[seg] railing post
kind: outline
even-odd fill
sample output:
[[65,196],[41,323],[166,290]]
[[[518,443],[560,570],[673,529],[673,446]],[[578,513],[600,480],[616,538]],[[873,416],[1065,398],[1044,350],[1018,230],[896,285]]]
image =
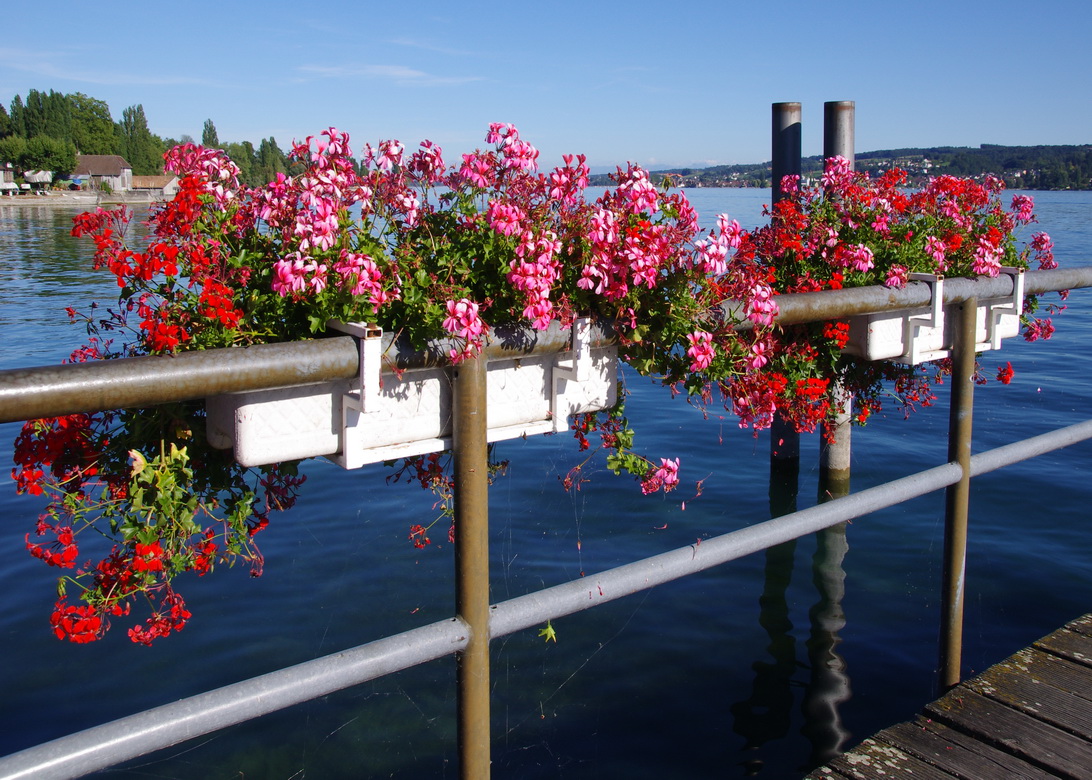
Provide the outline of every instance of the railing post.
[[[799,101],[772,104],[772,151],[771,174],[772,204],[782,199],[781,179],[787,175],[799,175],[801,171],[802,128],[802,110]],[[778,471],[799,472],[799,434],[791,424],[776,413],[771,429],[771,473]]]
[[942,616],[939,662],[939,689],[945,692],[961,680],[961,660],[970,478],[975,360],[976,298],[970,298],[949,311],[957,315],[954,331],[952,387],[949,427],[948,462],[958,463],[962,470],[961,480],[946,489],[946,506],[943,581],[941,598]]
[[468,645],[457,657],[458,746],[461,776],[464,780],[489,778],[490,770],[489,562],[488,541],[487,357],[481,355],[463,361],[456,367],[453,391],[453,412],[456,612],[469,628]]

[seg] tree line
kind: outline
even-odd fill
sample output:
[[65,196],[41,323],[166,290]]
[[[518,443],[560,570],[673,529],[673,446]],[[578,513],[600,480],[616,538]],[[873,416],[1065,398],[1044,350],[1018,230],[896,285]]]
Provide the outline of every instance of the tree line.
[[[76,168],[76,154],[119,155],[129,163],[135,175],[155,175],[163,173],[163,154],[178,143],[194,143],[193,137],[163,138],[150,131],[142,103],[123,109],[120,121],[114,121],[107,102],[79,93],[44,92],[32,89],[25,96],[15,95],[7,109],[0,102],[0,163],[11,163],[20,171],[51,170],[56,178],[66,176]],[[940,147],[896,149],[857,153],[857,168],[875,175],[895,165],[909,171],[913,185],[932,175],[981,176],[989,174],[1001,177],[1008,187],[1018,189],[1092,189],[1092,145],[1070,146],[1008,146],[984,144],[979,147]],[[249,141],[221,143],[212,119],[204,120],[201,145],[224,150],[241,170],[241,180],[249,186],[261,186],[291,168],[289,162],[273,137],[261,140],[257,148]],[[655,178],[670,176],[683,186],[735,186],[770,187],[770,162],[754,164],[674,169],[655,172]],[[814,175],[822,169],[822,158],[815,156],[802,160],[803,175]],[[592,186],[606,185],[607,175],[591,177]]]
[[[142,104],[124,108],[119,121],[114,121],[107,102],[79,93],[64,94],[51,90],[47,93],[32,89],[25,96],[15,95],[8,109],[0,102],[0,163],[11,163],[18,171],[43,170],[53,171],[55,179],[69,175],[77,166],[77,155],[119,155],[129,163],[135,175],[157,175],[163,173],[163,153],[181,143],[194,143],[192,136],[184,135],[179,139],[163,138],[151,132]],[[204,122],[201,144],[223,149],[240,168],[242,182],[258,187],[289,169],[288,159],[273,137],[261,141],[256,149],[250,141],[220,144],[214,123],[209,119]]]

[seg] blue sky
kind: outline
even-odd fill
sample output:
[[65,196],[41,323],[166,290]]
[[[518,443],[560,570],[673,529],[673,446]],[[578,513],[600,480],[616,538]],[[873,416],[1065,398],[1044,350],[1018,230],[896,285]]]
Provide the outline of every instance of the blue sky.
[[770,157],[770,105],[781,100],[802,102],[804,155],[821,153],[823,101],[854,100],[858,150],[937,145],[1092,143],[1092,59],[1088,56],[1092,3],[924,0],[909,3],[769,0],[763,2],[559,0],[547,3],[405,2],[296,2],[235,0],[174,2],[47,3],[7,1],[0,43],[0,102],[33,89],[79,92],[107,101],[116,121],[125,107],[142,103],[152,131],[163,137],[200,136],[204,119],[212,118],[222,141],[258,140],[273,135],[282,146],[333,125],[350,133],[354,147],[391,137],[413,146],[426,137],[441,145],[449,162],[482,143],[489,121],[513,122],[542,153],[540,163],[553,166],[564,152],[584,153],[595,169],[633,161],[649,167],[767,161]]

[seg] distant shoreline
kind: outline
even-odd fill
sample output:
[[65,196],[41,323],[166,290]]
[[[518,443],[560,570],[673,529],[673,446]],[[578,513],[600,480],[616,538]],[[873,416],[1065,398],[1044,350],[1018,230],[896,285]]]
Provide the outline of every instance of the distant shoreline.
[[9,206],[23,207],[38,206],[66,206],[90,208],[97,206],[110,206],[123,205],[146,206],[159,201],[150,194],[140,193],[111,194],[79,191],[81,192],[50,192],[45,196],[32,194],[9,196],[0,196],[0,207]]

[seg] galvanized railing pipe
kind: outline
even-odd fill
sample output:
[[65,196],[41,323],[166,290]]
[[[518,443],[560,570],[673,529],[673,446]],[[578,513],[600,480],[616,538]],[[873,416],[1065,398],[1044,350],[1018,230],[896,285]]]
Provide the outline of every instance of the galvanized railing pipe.
[[1082,422],[973,455],[971,459],[971,476],[975,477],[1059,449],[1073,445],[1092,438],[1092,419]]
[[[1082,288],[1092,286],[1092,267],[1083,266],[1043,270],[1032,270],[1025,273],[1025,294],[1034,295],[1064,290]],[[978,298],[984,297],[983,293],[977,293]],[[950,280],[946,280],[946,288]]]
[[[901,289],[879,285],[847,289],[782,295],[775,297],[780,310],[775,322],[784,325],[841,319],[852,316],[928,306],[931,300],[930,286],[923,282],[911,282]],[[1000,298],[1013,294],[1013,283],[1010,277],[1002,275],[997,277],[957,278],[945,278],[943,296],[945,304],[959,303],[973,297],[980,299]],[[1074,268],[1033,271],[1025,272],[1025,293],[1030,295],[1073,289],[1092,287],[1092,265]],[[726,315],[741,320],[739,304],[733,301],[726,301],[720,305]],[[743,327],[749,327],[748,322],[742,322]]]
[[[169,356],[151,356],[0,371],[0,423],[199,399],[218,394],[316,383],[349,378],[359,375],[359,347],[350,335],[319,339],[258,345],[247,347],[184,352]],[[483,354],[490,359],[556,353],[571,349],[571,333],[555,323],[547,330],[537,331],[515,328],[500,328],[490,331]],[[449,349],[461,347],[453,341],[436,340],[428,352],[413,349],[406,340],[386,333],[383,344],[386,371],[444,365]],[[592,347],[616,342],[610,326],[595,324],[591,336]]]
[[[831,501],[603,572],[509,600],[494,606],[491,619],[491,636],[497,638],[714,567],[798,538],[931,493],[957,483],[963,477],[963,469],[958,463],[947,463]],[[978,475],[1078,443],[1092,439],[1092,419],[971,456],[970,474]]]
[[[221,393],[255,390],[349,378],[359,373],[359,355],[353,338],[345,337],[183,353],[165,357],[143,357],[65,365],[0,370],[0,423],[197,399]],[[928,305],[930,298],[929,285],[913,281],[901,290],[878,286],[778,296],[779,324],[796,324]],[[554,324],[549,331],[533,332],[517,329],[492,331],[484,354],[491,359],[569,350],[572,336]],[[1092,266],[1025,273],[1025,291],[1031,294],[1092,286]],[[1012,295],[1012,279],[1003,276],[991,279],[947,279],[944,288],[945,302],[954,303],[974,296],[982,299]],[[435,365],[453,344],[438,340],[431,353],[415,351],[389,335],[384,338],[384,352],[391,364],[401,369]],[[600,323],[594,327],[593,346],[614,343],[614,333]],[[724,302],[721,309],[738,318],[739,303]]]
[[461,621],[448,619],[240,682],[110,722],[0,758],[0,777],[4,780],[64,780],[75,778],[209,733],[432,660],[442,658],[465,647],[469,631]]
[[0,422],[5,422],[199,399],[227,392],[306,384],[352,377],[359,371],[359,350],[353,338],[346,336],[328,339],[259,345],[253,347],[184,352],[164,357],[142,357],[0,371]]
[[941,628],[939,638],[939,688],[942,693],[959,683],[961,676],[961,654],[971,471],[973,406],[975,358],[976,299],[972,298],[957,305],[952,365],[951,397],[948,437],[948,460],[961,466],[962,478],[946,489],[945,530],[941,596]]
[[[468,645],[469,629],[460,619],[449,619],[139,713],[0,758],[0,778],[7,780],[61,780],[86,774],[250,719],[463,650]],[[500,637],[660,585],[947,487],[960,479],[964,470],[956,464],[948,463],[826,503],[616,568],[496,604],[489,610],[490,638]],[[970,470],[976,476],[1092,438],[1092,420],[1076,424],[972,456]]]
[[465,780],[483,780],[490,775],[490,690],[489,627],[490,587],[488,537],[488,521],[487,358],[479,355],[458,364],[453,385],[453,421],[456,607],[457,615],[468,626],[469,638],[466,648],[459,653],[457,663],[458,750],[460,758],[459,776]]
[[962,472],[957,464],[945,464],[882,485],[857,492],[835,501],[821,504],[619,567],[504,602],[494,607],[491,620],[492,636],[499,637],[607,602],[717,566],[821,530],[944,488],[958,480]]

